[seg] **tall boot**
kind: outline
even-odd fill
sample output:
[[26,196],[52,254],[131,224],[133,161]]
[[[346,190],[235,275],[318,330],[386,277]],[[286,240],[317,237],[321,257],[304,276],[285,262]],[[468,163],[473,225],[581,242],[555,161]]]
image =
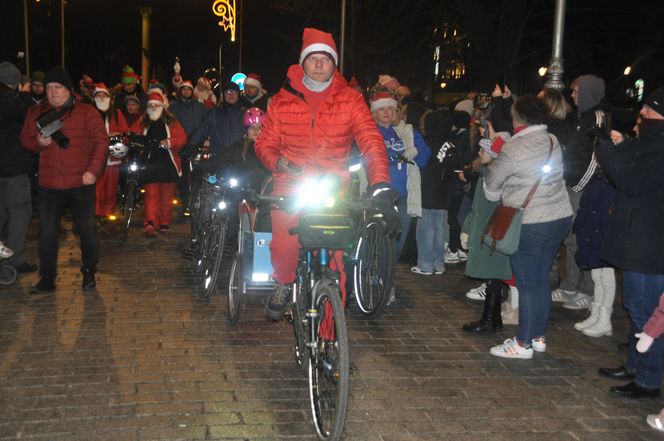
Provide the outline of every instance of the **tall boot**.
[[498,329],[502,329],[501,308],[501,289],[487,289],[482,317],[477,321],[471,322],[463,325],[462,330],[469,332],[482,332],[495,331]]
[[596,324],[599,318],[600,306],[601,308],[604,295],[604,288],[602,282],[602,269],[591,269],[591,276],[594,285],[593,300],[590,310],[590,315],[584,320],[574,324],[574,328],[579,331],[583,331],[591,327]]
[[611,336],[612,332],[611,317],[613,308],[612,308],[616,290],[615,277],[615,273],[613,268],[601,268],[601,280],[599,281],[603,287],[604,293],[601,304],[597,322],[592,326],[584,330],[582,334],[593,337]]

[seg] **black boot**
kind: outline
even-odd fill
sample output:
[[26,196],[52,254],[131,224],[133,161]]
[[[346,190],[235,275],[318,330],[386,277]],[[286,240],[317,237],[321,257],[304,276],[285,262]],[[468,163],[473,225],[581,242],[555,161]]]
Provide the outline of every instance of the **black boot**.
[[469,332],[486,332],[499,330],[502,329],[501,306],[501,292],[500,285],[497,285],[498,289],[495,289],[496,285],[491,287],[487,287],[487,289],[482,317],[477,321],[471,322],[463,325],[462,330]]
[[83,277],[82,287],[84,290],[88,290],[92,289],[96,286],[96,282],[95,278],[94,271],[89,269],[82,269]]

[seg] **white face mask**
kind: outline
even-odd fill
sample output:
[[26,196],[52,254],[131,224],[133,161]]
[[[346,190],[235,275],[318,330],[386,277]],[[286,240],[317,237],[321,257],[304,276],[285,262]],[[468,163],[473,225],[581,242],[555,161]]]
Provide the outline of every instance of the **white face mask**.
[[163,111],[163,107],[159,107],[155,109],[147,109],[147,112],[149,117],[151,121],[156,121],[160,119],[162,115]]
[[95,103],[97,108],[102,111],[104,112],[108,110],[110,105],[110,99],[108,98],[94,98]]

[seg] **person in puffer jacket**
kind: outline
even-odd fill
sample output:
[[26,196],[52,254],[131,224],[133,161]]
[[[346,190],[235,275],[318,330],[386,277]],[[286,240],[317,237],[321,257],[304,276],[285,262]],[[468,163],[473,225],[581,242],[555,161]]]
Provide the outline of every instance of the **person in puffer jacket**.
[[[378,197],[390,194],[388,164],[384,143],[361,94],[349,86],[336,68],[338,57],[335,43],[331,34],[305,27],[299,64],[289,67],[285,86],[271,99],[263,128],[255,144],[256,155],[263,165],[274,173],[274,195],[286,196],[294,194],[300,184],[310,177],[322,174],[339,175],[344,183],[349,184],[348,162],[351,151],[351,141],[355,141],[364,158],[369,177],[370,191]],[[281,319],[290,299],[289,286],[294,282],[299,252],[298,236],[289,235],[289,229],[297,225],[300,215],[288,213],[282,210],[271,210],[273,236],[270,246],[273,276],[277,284],[266,306],[268,317],[275,320]],[[338,252],[332,261],[340,263],[336,269],[341,272],[340,287],[345,287],[345,276],[341,267],[342,253]],[[387,213],[390,224],[394,225],[395,213]]]
[[[81,97],[74,93],[71,78],[63,67],[54,67],[46,74],[45,81],[47,99],[39,105],[32,106],[28,112],[19,137],[21,143],[26,150],[40,154],[39,165],[39,210],[40,224],[39,239],[40,281],[30,289],[32,293],[50,293],[56,289],[56,268],[61,217],[67,205],[71,209],[73,220],[80,238],[82,257],[83,289],[93,289],[96,285],[95,275],[99,254],[99,243],[94,221],[95,199],[95,184],[104,171],[108,154],[108,137],[102,120],[94,107],[83,102]],[[36,120],[48,114],[61,121],[62,127],[54,133],[38,129]]]

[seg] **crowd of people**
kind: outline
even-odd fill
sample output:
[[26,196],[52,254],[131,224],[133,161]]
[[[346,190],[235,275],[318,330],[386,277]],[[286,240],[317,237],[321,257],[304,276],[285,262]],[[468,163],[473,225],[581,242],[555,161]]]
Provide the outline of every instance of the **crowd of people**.
[[[323,171],[340,175],[348,183],[348,162],[353,145],[363,157],[362,191],[379,202],[394,240],[397,260],[407,245],[417,247],[417,263],[409,269],[419,277],[443,276],[447,265],[465,264],[465,275],[482,283],[465,294],[469,299],[485,301],[482,317],[463,325],[464,332],[492,332],[507,324],[517,324],[515,336],[490,348],[492,356],[526,360],[547,349],[547,327],[553,301],[569,309],[587,309],[590,315],[573,327],[590,338],[612,335],[611,319],[616,295],[616,269],[622,273],[622,300],[630,321],[629,354],[624,366],[599,369],[599,375],[631,382],[610,388],[613,393],[634,398],[659,396],[662,376],[664,293],[664,242],[657,228],[664,216],[664,88],[653,89],[634,118],[633,129],[614,130],[611,106],[606,102],[604,80],[594,75],[579,75],[564,92],[547,89],[516,97],[507,85],[497,85],[490,94],[472,92],[443,106],[432,104],[387,73],[379,75],[376,83],[364,88],[340,75],[336,44],[330,34],[307,27],[298,63],[289,68],[283,88],[270,97],[258,74],[249,74],[242,89],[230,80],[215,91],[205,76],[193,82],[182,77],[178,64],[168,87],[155,79],[145,91],[132,67],[123,67],[119,84],[111,88],[84,75],[76,92],[68,72],[62,67],[34,73],[20,92],[21,74],[12,63],[0,62],[0,149],[0,221],[3,243],[14,253],[5,260],[20,273],[37,271],[37,266],[26,261],[24,251],[35,196],[39,207],[39,280],[31,292],[54,292],[61,215],[69,207],[81,242],[83,289],[94,289],[99,247],[95,222],[115,213],[123,160],[109,153],[109,138],[131,133],[144,136],[145,237],[154,238],[169,231],[176,192],[187,207],[191,180],[182,159],[206,145],[216,167],[239,166],[258,186],[264,177],[273,176],[273,195],[290,196],[306,177]],[[297,238],[288,233],[300,215],[272,209],[272,240],[270,246],[276,286],[266,306],[269,318],[280,319],[288,305],[298,256]],[[498,253],[485,238],[498,206],[520,207],[521,222],[514,253]],[[549,273],[558,254],[564,264],[560,285],[551,291]],[[664,431],[664,413],[647,418],[651,426]],[[342,257],[333,259],[341,275],[340,286],[345,289]],[[415,241],[406,243],[414,220]],[[38,184],[30,183],[38,169]],[[390,293],[395,302],[398,287]]]

